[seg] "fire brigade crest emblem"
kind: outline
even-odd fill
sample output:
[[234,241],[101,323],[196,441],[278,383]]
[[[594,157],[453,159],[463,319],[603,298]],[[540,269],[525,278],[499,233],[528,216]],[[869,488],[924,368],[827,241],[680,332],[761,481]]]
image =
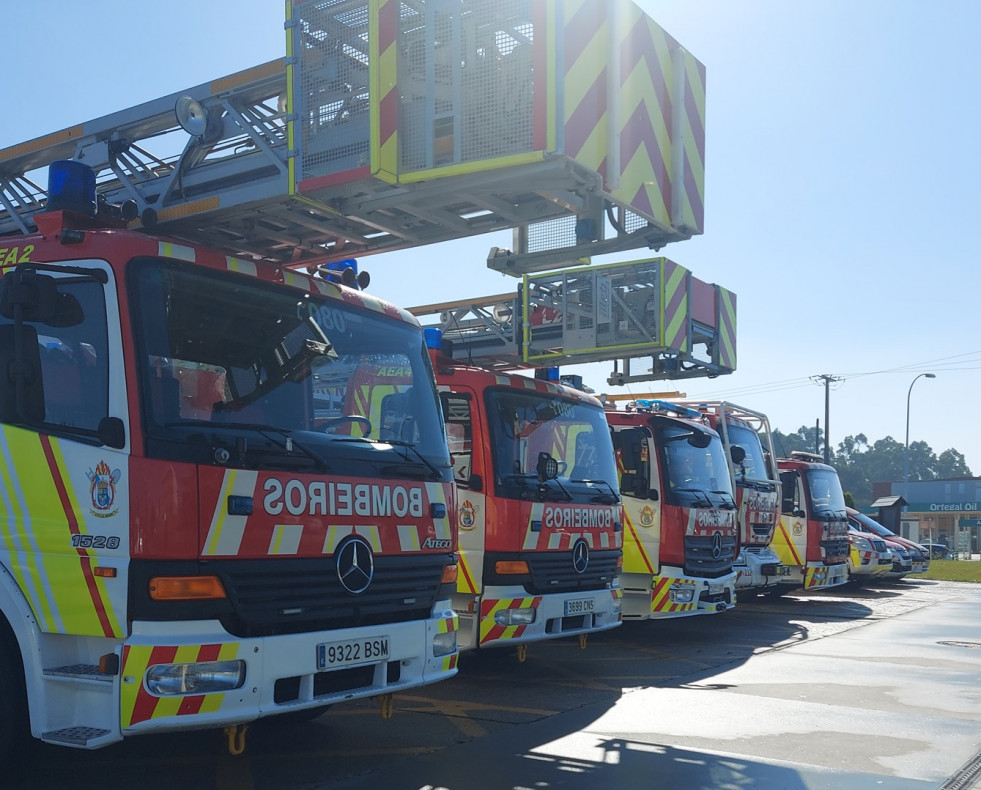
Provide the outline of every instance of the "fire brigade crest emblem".
[[647,528],[653,526],[654,522],[654,512],[652,508],[648,506],[644,506],[639,515],[639,521],[641,526]]
[[476,524],[475,511],[475,507],[473,503],[466,499],[460,506],[459,515],[459,528],[465,530],[473,530]]
[[116,490],[116,484],[120,478],[120,469],[111,470],[105,461],[100,461],[94,470],[88,470],[87,475],[90,482],[90,495],[93,508],[90,512],[96,517],[105,518],[113,516],[118,512],[118,508],[113,509]]

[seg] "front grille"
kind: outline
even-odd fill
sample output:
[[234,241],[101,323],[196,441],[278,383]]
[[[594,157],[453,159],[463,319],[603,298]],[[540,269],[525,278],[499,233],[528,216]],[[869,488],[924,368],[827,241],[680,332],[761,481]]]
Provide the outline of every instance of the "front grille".
[[440,590],[443,569],[447,563],[446,555],[384,556],[374,557],[374,576],[367,590],[359,595],[350,594],[339,582],[333,557],[287,561],[229,562],[219,569],[215,568],[224,585],[234,613],[221,621],[226,629],[237,636],[256,636],[410,621],[429,617]]
[[850,553],[850,545],[847,539],[838,539],[836,540],[830,540],[822,541],[821,544],[824,554],[824,558],[828,561],[845,561]]
[[721,551],[719,557],[713,557],[713,548],[714,536],[704,536],[688,535],[684,539],[685,573],[691,576],[712,578],[727,574],[731,571],[735,553],[736,540],[731,536],[723,536]]
[[754,537],[762,538],[766,538],[770,536],[772,532],[772,525],[768,524],[752,524],[752,533]]
[[610,585],[616,576],[618,559],[621,551],[594,551],[590,553],[588,565],[583,573],[577,573],[573,565],[572,552],[545,552],[521,555],[528,563],[531,575],[528,592],[535,595],[562,592],[572,592],[604,589]]

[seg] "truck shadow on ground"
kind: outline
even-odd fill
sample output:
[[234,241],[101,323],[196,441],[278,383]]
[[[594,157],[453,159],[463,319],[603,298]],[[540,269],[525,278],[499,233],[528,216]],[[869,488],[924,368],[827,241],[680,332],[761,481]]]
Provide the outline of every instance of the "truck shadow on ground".
[[[7,770],[2,786],[23,789],[127,786],[138,773],[141,789],[198,790],[364,787],[416,787],[405,782],[423,758],[434,771],[430,784],[450,788],[513,787],[493,780],[490,773],[524,755],[520,787],[548,786],[586,787],[586,782],[630,787],[619,779],[625,766],[634,766],[639,776],[686,767],[685,781],[659,783],[660,787],[739,786],[741,772],[767,779],[761,786],[802,787],[794,772],[761,764],[742,767],[713,755],[627,741],[588,742],[589,757],[579,766],[577,758],[543,754],[539,745],[557,739],[588,737],[580,731],[614,707],[627,690],[647,687],[700,690],[726,688],[712,679],[757,654],[805,642],[817,629],[858,624],[873,613],[862,597],[879,595],[879,591],[858,590],[847,595],[762,597],[744,602],[723,614],[656,621],[632,622],[591,637],[583,650],[575,637],[532,644],[523,663],[514,649],[502,648],[463,654],[458,677],[435,685],[396,695],[394,718],[381,721],[377,702],[370,700],[341,704],[312,722],[287,724],[273,719],[250,726],[245,755],[229,757],[221,731],[143,736],[92,753],[68,750],[33,742],[25,747],[25,763],[31,771]],[[481,751],[479,777],[489,771],[487,784],[474,784],[474,764],[459,766],[467,750]],[[502,738],[514,747],[498,767],[485,751]]]

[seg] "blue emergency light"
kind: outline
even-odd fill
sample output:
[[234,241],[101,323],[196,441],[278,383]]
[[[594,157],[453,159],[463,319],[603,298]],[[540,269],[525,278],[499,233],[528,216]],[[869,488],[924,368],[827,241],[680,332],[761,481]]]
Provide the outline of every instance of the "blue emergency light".
[[80,162],[69,160],[57,160],[50,163],[48,174],[48,188],[47,211],[67,210],[95,217],[97,212],[95,171],[90,167]]
[[443,331],[436,327],[426,327],[424,330],[424,336],[427,349],[436,350],[441,350]]

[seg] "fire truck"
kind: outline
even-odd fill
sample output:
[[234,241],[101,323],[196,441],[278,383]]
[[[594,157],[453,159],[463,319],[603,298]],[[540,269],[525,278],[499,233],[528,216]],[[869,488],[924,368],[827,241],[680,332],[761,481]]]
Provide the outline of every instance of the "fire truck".
[[663,401],[643,399],[627,403],[625,410],[607,410],[606,415],[611,428],[624,505],[625,535],[624,543],[623,616],[625,620],[661,619],[725,612],[736,603],[734,562],[737,550],[737,509],[722,439],[699,411]]
[[792,586],[806,591],[833,587],[847,583],[849,552],[847,511],[838,475],[834,468],[821,462],[821,456],[795,450],[789,458],[780,458],[777,462],[781,483],[781,520],[772,545],[781,562],[790,571],[782,578],[780,587]]
[[[208,249],[124,230],[96,202],[90,170],[69,161],[50,168],[65,190],[49,189],[49,211],[36,215],[37,233],[5,238],[0,293],[0,415],[5,479],[0,619],[5,737],[28,717],[33,736],[52,743],[92,749],[140,733],[226,725],[232,749],[244,746],[242,724],[277,713],[313,714],[340,700],[379,696],[389,712],[392,693],[450,677],[456,673],[456,618],[449,603],[456,572],[452,476],[431,367],[418,324],[408,313],[361,291],[304,274],[279,272]],[[386,368],[411,371],[411,395],[392,400],[379,421],[362,409],[373,387],[386,388]],[[388,436],[382,425],[411,424],[411,430]],[[366,358],[373,364],[370,378],[357,376]],[[91,187],[87,195],[72,192],[78,183]]]
[[[513,229],[513,249],[491,248],[486,266],[512,277],[587,262],[590,256],[665,245],[703,232],[705,67],[633,4],[585,0],[572,14],[566,3],[358,0],[341,3],[289,0],[285,57],[0,150],[0,260],[4,269],[5,382],[0,407],[6,473],[0,603],[3,614],[1,692],[41,739],[90,749],[138,732],[229,725],[229,746],[244,747],[244,722],[281,711],[313,711],[336,700],[379,694],[390,712],[392,691],[448,677],[455,671],[457,619],[453,611],[455,490],[432,371],[418,326],[408,314],[368,295],[349,258]],[[525,367],[549,366],[556,347],[602,350],[587,362],[624,355],[616,380],[630,382],[629,358],[650,353],[655,376],[717,375],[734,369],[735,301],[732,293],[697,281],[681,266],[660,258],[637,269],[635,282],[610,291],[604,274],[593,304],[577,303],[566,330],[550,317],[552,292],[527,286],[541,311],[528,319],[518,352]],[[48,172],[53,162],[69,161],[90,167],[95,177],[56,168],[62,181],[86,181],[73,199]],[[0,738],[18,723],[10,715],[0,722]],[[583,84],[605,85],[600,101]]]
[[577,635],[583,647],[589,634],[620,626],[621,593],[617,581],[622,558],[622,516],[610,435],[599,400],[578,389],[538,378],[491,371],[455,360],[434,333],[435,365],[458,493],[459,571],[453,605],[461,623],[458,638],[461,649],[515,646],[522,662],[530,642]]
[[738,509],[738,555],[734,566],[737,572],[736,590],[765,589],[778,583],[786,571],[771,546],[780,516],[780,482],[768,419],[765,414],[724,401],[690,401],[681,399],[671,401],[698,410],[720,434],[727,452]]

